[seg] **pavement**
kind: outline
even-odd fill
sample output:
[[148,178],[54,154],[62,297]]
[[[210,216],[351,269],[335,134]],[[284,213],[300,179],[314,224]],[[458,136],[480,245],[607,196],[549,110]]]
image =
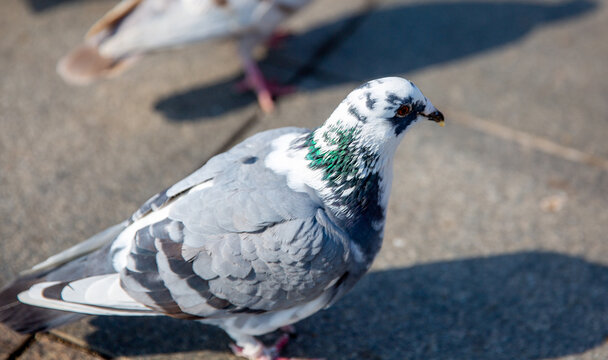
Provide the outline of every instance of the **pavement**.
[[[257,131],[283,126],[317,127],[349,91],[367,79],[397,74],[412,79],[447,117],[446,128],[421,123],[406,136],[398,152],[383,248],[369,273],[352,292],[333,307],[296,324],[300,335],[286,348],[286,356],[337,359],[608,359],[608,66],[608,10],[605,2],[587,0],[485,1],[317,0],[284,26],[294,33],[280,48],[259,54],[264,71],[272,78],[298,86],[298,92],[278,99],[274,114],[261,114],[251,94],[235,94],[232,87],[243,76],[232,42],[199,44],[148,56],[121,77],[82,88],[65,85],[54,72],[55,62],[79,41],[89,25],[114,4],[114,0],[3,0],[0,6],[0,256],[0,284],[6,284],[15,274],[129,216],[147,198],[185,176],[213,156]],[[237,359],[228,351],[229,338],[219,329],[181,320],[107,317],[94,317],[44,333],[24,337],[0,326],[0,359]]]

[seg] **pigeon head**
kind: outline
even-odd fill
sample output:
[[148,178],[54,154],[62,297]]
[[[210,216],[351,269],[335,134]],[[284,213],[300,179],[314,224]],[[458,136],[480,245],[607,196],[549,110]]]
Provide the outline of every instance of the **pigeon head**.
[[411,81],[402,78],[390,77],[370,81],[352,91],[337,107],[324,124],[304,137],[302,145],[297,147],[304,152],[306,171],[299,170],[293,180],[299,176],[299,181],[316,190],[325,205],[333,215],[336,223],[348,230],[351,236],[364,253],[373,254],[377,252],[382,236],[392,179],[393,158],[399,142],[411,125],[420,120],[430,120],[443,125],[444,117]]
[[[430,120],[438,123],[443,126],[444,117],[411,81],[396,77],[388,77],[370,81],[353,90],[340,104],[322,126],[314,131],[311,137],[312,150],[317,151],[310,156],[320,159],[314,155],[324,155],[321,162],[332,161],[340,161],[341,156],[352,162],[356,158],[364,158],[377,160],[360,162],[355,166],[359,169],[364,168],[373,172],[378,166],[385,165],[391,160],[396,148],[406,131],[416,122],[420,120]],[[329,168],[339,172],[345,167],[334,167]]]
[[347,232],[365,258],[372,259],[380,248],[391,185],[394,154],[401,139],[414,122],[425,119],[443,124],[443,116],[411,81],[400,78],[392,77],[373,80],[353,90],[338,106],[323,125],[309,132],[297,135],[287,134],[275,141],[265,163],[268,168],[287,177],[287,184],[293,190],[310,194],[324,207],[332,220]]
[[377,218],[379,224],[383,220],[391,185],[393,159],[397,146],[408,128],[419,120],[426,119],[443,124],[443,116],[411,81],[402,78],[390,77],[370,81],[352,91],[339,105],[322,126],[316,129],[308,135],[304,144],[307,149],[306,159],[308,168],[314,171],[322,181],[312,188],[318,189],[324,198],[338,207],[336,213],[352,218],[363,212],[373,211],[374,215],[366,214],[367,219]]
[[388,77],[370,81],[353,90],[336,110],[336,120],[348,118],[352,121],[354,126],[358,126],[364,131],[369,131],[382,134],[385,139],[389,139],[393,136],[400,137],[413,123],[423,119],[431,120],[443,124],[444,117],[411,81],[397,77]]

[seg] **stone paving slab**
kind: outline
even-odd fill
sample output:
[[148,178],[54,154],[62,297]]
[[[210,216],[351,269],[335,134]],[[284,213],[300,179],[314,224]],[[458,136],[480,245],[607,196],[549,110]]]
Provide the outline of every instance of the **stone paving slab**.
[[[0,46],[13,70],[1,85],[3,93],[12,95],[0,98],[4,131],[0,132],[0,163],[6,171],[1,174],[3,202],[0,208],[5,223],[0,230],[2,237],[11,240],[2,244],[2,284],[18,272],[126,217],[151,195],[183,177],[225,146],[233,136],[254,123],[259,115],[253,96],[235,94],[232,87],[240,76],[241,70],[232,43],[201,44],[148,57],[120,77],[83,88],[74,88],[63,84],[54,72],[54,64],[59,57],[78,43],[89,25],[114,4],[108,1],[66,2],[34,12],[22,2],[12,1],[5,5],[13,15],[4,25],[8,35]],[[192,352],[203,358],[228,356],[226,335],[218,329],[168,319],[143,324],[134,319],[104,318],[80,322],[57,330],[54,334],[109,356],[161,356],[172,352],[176,358],[191,357]],[[297,30],[308,22],[331,18],[344,10],[334,5],[332,11],[321,11],[317,3],[287,26]],[[183,330],[185,326],[202,333],[201,337],[187,336],[184,341],[162,342],[165,335]],[[286,77],[293,76],[295,68],[274,66],[274,73]],[[163,328],[159,338],[152,336],[141,337],[140,333],[154,333]],[[351,3],[351,10],[361,6],[361,1]]]
[[28,335],[21,335],[12,331],[2,324],[0,324],[0,359],[3,360],[8,359],[9,355],[10,355],[23,345],[26,340],[27,342]]
[[[78,2],[71,6],[58,7],[41,15],[29,13],[22,1],[3,2],[8,25],[12,31],[5,31],[0,47],[3,63],[8,61],[10,71],[5,72],[0,87],[0,124],[0,195],[3,200],[0,204],[0,237],[4,240],[0,245],[0,282],[4,283],[18,272],[73,244],[127,217],[149,197],[180,179],[222,148],[233,135],[250,122],[258,110],[253,102],[220,118],[193,117],[186,121],[180,121],[154,109],[155,100],[195,84],[214,81],[240,71],[240,66],[229,44],[220,44],[214,47],[196,46],[177,52],[164,53],[144,59],[122,77],[84,88],[68,86],[59,79],[54,70],[56,60],[78,42],[88,25],[108,7],[109,2]],[[201,60],[200,52],[213,48],[213,55]]]
[[[403,207],[391,200],[390,210],[400,215],[406,210],[408,216],[415,216],[420,223],[420,234],[454,222],[446,217],[459,215],[463,211],[475,211],[466,225],[459,227],[464,231],[454,243],[465,244],[467,236],[484,223],[493,231],[500,229],[501,235],[522,239],[537,230],[545,234],[562,234],[561,244],[555,237],[552,247],[560,243],[560,250],[588,256],[600,262],[608,247],[591,249],[592,244],[603,245],[603,224],[608,218],[608,211],[603,210],[608,200],[606,172],[600,169],[521,147],[517,144],[472,129],[457,122],[448,122],[445,128],[439,128],[430,123],[417,124],[417,128],[408,133],[395,159],[395,176],[392,199],[420,197],[421,186],[438,200],[432,202],[426,198],[419,201],[413,209],[408,209],[411,205],[405,201]],[[295,97],[284,100],[275,113],[252,129],[251,133],[281,126],[302,126],[312,128],[319,125],[350,90],[359,84],[355,82],[337,88],[320,91],[305,97]],[[497,241],[489,247],[500,253],[521,250],[510,242]],[[415,80],[423,90],[436,80],[432,73],[418,75]],[[426,242],[427,252],[440,253],[442,249],[433,247]],[[412,177],[413,184],[401,187],[398,183]],[[449,117],[451,107],[436,103]],[[554,208],[545,204],[546,199],[553,199],[558,205]],[[438,260],[439,258],[421,258],[414,256],[412,260]],[[426,211],[435,210],[439,213],[419,213],[416,208]],[[530,211],[513,218],[522,208]],[[498,189],[499,184],[507,179],[511,182]],[[445,246],[444,241],[438,237],[437,246]],[[431,219],[439,222],[429,229]],[[513,228],[515,224],[527,226],[520,229]],[[504,218],[511,221],[500,224]],[[483,251],[474,255],[489,254]],[[288,114],[299,114],[295,118]],[[463,186],[470,186],[467,192]]]
[[[365,358],[376,359],[469,359],[558,358],[586,353],[607,355],[608,288],[604,287],[608,274],[604,225],[608,219],[608,180],[604,170],[523,148],[516,143],[502,140],[460,124],[448,122],[444,129],[430,123],[420,124],[407,134],[395,160],[395,176],[383,248],[368,277],[348,296],[333,308],[301,322],[298,328],[314,336],[302,336],[289,348],[291,356],[325,356],[343,359]],[[314,128],[357,83],[338,87],[284,100],[273,116],[265,119],[253,132],[280,126],[301,125]],[[420,74],[415,81],[423,89],[435,76]],[[437,104],[449,117],[450,109]]]
[[52,339],[47,336],[41,335],[37,335],[36,340],[24,353],[19,356],[18,360],[90,360],[101,359],[101,358],[85,351],[67,345]]
[[[300,335],[286,348],[289,356],[321,356],[333,359],[608,359],[608,278],[604,224],[608,222],[608,178],[604,170],[530,148],[472,127],[459,119],[469,116],[521,130],[601,157],[607,155],[604,91],[608,85],[603,68],[608,51],[600,36],[606,27],[604,7],[582,1],[566,3],[571,11],[564,11],[559,1],[490,3],[486,2],[376,2],[381,5],[369,15],[351,20],[368,3],[355,1],[345,10],[337,2],[319,1],[290,23],[297,33],[282,49],[272,51],[262,65],[279,79],[290,79],[304,64],[310,67],[295,80],[301,91],[280,99],[276,113],[262,118],[251,95],[233,96],[230,90],[241,72],[231,44],[200,45],[147,58],[122,77],[83,89],[64,86],[53,72],[54,60],[76,43],[88,25],[112,3],[108,1],[66,1],[33,14],[25,2],[10,0],[2,5],[12,16],[1,16],[0,61],[10,64],[11,71],[0,85],[0,98],[0,235],[0,283],[4,283],[18,271],[128,216],[147,197],[184,176],[229,142],[262,130],[282,126],[316,127],[328,116],[339,101],[364,79],[391,74],[405,75],[415,81],[449,119],[445,128],[423,123],[408,133],[395,160],[395,176],[383,249],[369,274],[342,302],[298,324]],[[85,346],[108,357],[152,359],[235,359],[226,348],[230,339],[218,328],[172,319],[97,317],[53,330],[53,334],[71,341],[70,350]],[[63,354],[64,344],[43,335],[23,354]],[[0,328],[0,337],[14,346],[13,334]],[[448,31],[453,41],[432,41]],[[410,36],[395,36],[395,29],[414,31]],[[410,40],[403,46],[393,46],[393,39]],[[470,17],[471,24],[466,26],[456,14]],[[319,46],[342,44],[318,53]],[[413,59],[409,54],[414,48],[422,57]],[[319,59],[306,57],[314,51]]]
[[[346,2],[338,2],[327,0],[316,0],[288,20],[279,30],[286,32],[287,37],[271,49],[258,52],[257,57],[260,61],[259,65],[267,78],[271,81],[284,84],[295,85],[299,73],[317,60],[318,52],[322,53],[331,48],[328,44],[340,39],[343,32],[348,32],[352,25],[349,19],[349,15],[364,13],[369,6],[369,0],[354,0]],[[167,117],[182,120],[187,120],[193,118],[204,118],[221,115],[251,104],[255,100],[251,97],[239,97],[235,99],[231,94],[231,88],[242,75],[237,73],[227,77],[218,77],[218,81],[211,83],[200,83],[193,87],[189,87],[158,99],[155,103],[155,108]],[[222,104],[221,109],[211,110],[218,104]],[[318,27],[319,31],[309,31]]]
[[91,317],[91,318],[61,327],[52,332],[60,337],[64,336],[88,347],[97,352],[110,357],[139,358],[161,358],[180,359],[184,358],[203,359],[223,359],[231,356],[228,346],[231,340],[223,331],[215,327],[202,325],[196,322],[162,317],[156,318],[121,317]]
[[[603,40],[608,14],[603,2],[583,1],[440,1],[422,2],[413,1],[377,1],[379,5],[363,17],[353,34],[345,37],[318,66],[318,71],[338,84],[347,81],[361,81],[391,74],[405,74],[410,76],[424,70],[435,71],[447,67],[453,71],[436,73],[435,101],[459,103],[464,111],[537,135],[548,136],[561,144],[574,147],[599,156],[608,157],[608,149],[602,145],[608,126],[605,120],[608,107],[605,96],[608,91],[605,64],[608,60],[608,44]],[[311,34],[331,29],[331,25],[310,30]],[[328,86],[324,83],[315,86]]]
[[295,16],[286,22],[285,26],[291,33],[291,37],[270,52],[267,61],[276,65],[289,64],[305,65],[310,62],[320,49],[327,42],[344,32],[348,33],[351,28],[351,20],[365,14],[373,5],[373,0],[357,0],[345,2],[341,2],[322,0],[324,1],[314,1]]
[[[80,41],[89,25],[115,3],[111,1],[86,1],[63,4],[41,13],[32,13],[23,1],[7,1],[2,3],[0,27],[4,35],[0,44],[0,61],[4,70],[0,87],[0,228],[0,283],[4,284],[17,273],[127,217],[149,197],[183,177],[223,148],[232,137],[254,120],[258,109],[251,94],[234,95],[231,88],[225,93],[232,99],[246,99],[245,106],[227,112],[219,98],[204,98],[215,103],[205,113],[193,112],[182,104],[168,104],[162,112],[155,108],[155,102],[174,93],[201,83],[212,83],[241,72],[231,44],[198,45],[176,52],[163,53],[145,59],[121,77],[84,88],[68,86],[59,79],[54,70],[57,59]],[[25,338],[0,327],[2,357],[17,349]],[[52,354],[62,346],[40,345]],[[37,356],[39,344],[35,342],[37,348],[22,356]],[[225,114],[221,119],[213,116],[218,112]],[[200,53],[211,53],[202,59]]]

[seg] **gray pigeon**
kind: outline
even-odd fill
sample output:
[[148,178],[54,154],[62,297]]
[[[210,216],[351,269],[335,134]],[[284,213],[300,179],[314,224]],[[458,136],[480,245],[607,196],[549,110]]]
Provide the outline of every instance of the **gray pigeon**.
[[283,128],[260,133],[209,160],[203,167],[149,200],[127,220],[35,266],[3,289],[0,295],[0,321],[20,332],[35,332],[57,326],[88,314],[139,316],[162,315],[195,320],[221,327],[234,339],[233,352],[249,359],[276,359],[278,349],[284,345],[285,336],[273,347],[266,347],[253,337],[286,327],[331,305],[348,291],[369,268],[381,245],[391,184],[393,156],[407,129],[416,121],[426,119],[443,124],[443,116],[411,81],[391,77],[371,81],[350,92],[321,127],[315,129]]
[[123,0],[93,25],[86,35],[84,44],[75,49],[58,62],[57,70],[64,80],[73,84],[87,84],[101,77],[111,77],[119,74],[143,54],[156,50],[201,41],[220,38],[238,38],[238,52],[246,73],[246,78],[241,87],[255,90],[261,107],[266,113],[273,109],[272,95],[288,92],[290,88],[268,83],[263,77],[252,55],[255,48],[271,38],[278,25],[298,10],[310,2],[310,0]]

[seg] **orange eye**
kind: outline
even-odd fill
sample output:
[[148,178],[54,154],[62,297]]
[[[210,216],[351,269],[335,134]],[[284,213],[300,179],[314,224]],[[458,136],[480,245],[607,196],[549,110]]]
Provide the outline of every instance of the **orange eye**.
[[403,117],[407,116],[410,112],[411,110],[409,106],[407,105],[401,105],[397,110],[396,112],[396,116],[399,117]]

